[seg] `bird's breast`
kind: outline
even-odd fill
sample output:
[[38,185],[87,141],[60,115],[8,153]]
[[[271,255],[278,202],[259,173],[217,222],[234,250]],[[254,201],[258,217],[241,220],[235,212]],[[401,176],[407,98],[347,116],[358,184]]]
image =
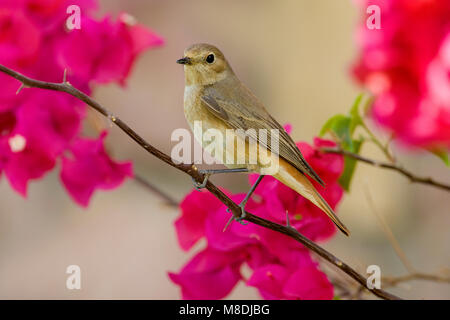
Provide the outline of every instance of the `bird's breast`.
[[220,134],[225,137],[226,133],[226,129],[229,129],[223,121],[215,116],[207,110],[207,107],[203,105],[201,98],[203,91],[201,87],[192,85],[190,86],[186,86],[184,96],[184,111],[186,119],[196,140],[201,144],[203,148],[210,149],[225,150],[225,141],[221,141],[220,139],[209,139],[207,132]]
[[223,128],[225,124],[219,119],[209,112],[202,102],[201,98],[203,91],[201,87],[192,85],[185,87],[184,100],[184,111],[186,119],[188,123],[193,131],[195,122],[202,122],[204,131],[210,128],[215,128],[219,130]]

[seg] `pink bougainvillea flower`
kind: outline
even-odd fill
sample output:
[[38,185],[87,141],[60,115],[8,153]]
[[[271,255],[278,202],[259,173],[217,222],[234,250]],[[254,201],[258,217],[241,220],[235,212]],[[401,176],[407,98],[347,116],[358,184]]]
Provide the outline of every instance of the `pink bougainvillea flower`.
[[[230,214],[225,210],[227,209],[225,205],[221,205],[220,209],[213,211],[206,221],[205,226],[205,236],[208,243],[208,246],[223,251],[227,251],[241,249],[251,245],[259,243],[259,237],[258,233],[261,227],[253,224],[247,225],[243,225],[239,223],[233,223],[228,226],[226,232],[223,232],[224,228],[227,224],[230,218]],[[257,214],[258,210],[258,205],[251,198],[246,206],[246,210]],[[229,197],[236,203],[240,203],[244,198],[246,194],[236,194]]]
[[[94,0],[0,0],[0,63],[31,77],[45,81],[58,82],[62,81],[64,69],[68,69],[68,79],[73,86],[90,95],[97,84],[114,81],[124,84],[137,57],[145,50],[162,44],[162,39],[153,32],[135,22],[128,14],[121,14],[116,22],[107,17],[98,21],[93,17],[98,2]],[[29,182],[42,177],[60,163],[63,164],[61,177],[69,193],[76,202],[84,206],[88,204],[94,190],[116,188],[127,177],[132,176],[130,163],[117,163],[109,158],[103,147],[105,133],[98,140],[83,139],[81,129],[86,107],[78,100],[65,94],[30,88],[19,90],[20,82],[0,72],[0,174],[4,173],[13,188],[21,194],[26,195]],[[81,30],[68,30],[66,21],[74,12],[67,9],[71,6],[79,8],[81,16]]]
[[38,51],[41,45],[42,37],[42,33],[23,12],[6,9],[4,9],[0,11],[0,59],[1,63],[9,65],[14,65],[18,67],[22,67],[33,63],[35,59],[38,55]]
[[[253,233],[248,233],[249,229],[237,223],[231,224],[227,230],[227,232],[223,232],[223,229],[226,225],[230,217],[226,210],[227,208],[213,195],[206,190],[198,191],[194,190],[186,196],[180,204],[181,216],[174,222],[177,233],[178,241],[182,250],[189,250],[200,239],[205,238],[210,243],[210,247],[222,251],[227,251],[235,249],[255,243],[257,236],[256,231]],[[234,202],[239,202],[244,198],[245,194],[231,195],[228,191],[223,190]],[[250,212],[253,208],[253,201],[250,199],[247,208]],[[217,227],[222,225],[222,229]]]
[[73,98],[67,95],[59,95],[51,92],[33,88],[28,92],[33,94],[16,110],[16,119],[17,123],[12,134],[19,134],[25,137],[27,141],[32,143],[49,155],[50,157],[55,158],[68,148],[72,140],[80,132],[81,121],[84,116],[84,106],[74,104]]
[[109,190],[117,187],[124,182],[125,177],[132,177],[132,165],[130,162],[118,163],[111,160],[107,154],[104,148],[103,142],[106,136],[106,132],[102,132],[98,140],[77,138],[70,148],[73,158],[63,157],[62,162],[61,179],[69,193],[76,202],[83,206],[87,206],[93,192],[97,189]]
[[64,24],[69,16],[67,9],[71,6],[75,5],[80,8],[80,13],[83,15],[91,15],[95,9],[97,9],[97,0],[0,0],[0,7],[10,9],[19,12],[23,12],[39,29],[47,34],[52,35],[55,33],[55,29],[63,30]]
[[313,300],[329,300],[333,298],[334,291],[332,285],[324,273],[313,266],[309,266],[305,267],[302,267],[296,270],[289,278],[283,288],[283,294],[290,299]]
[[27,187],[29,180],[40,178],[47,172],[53,168],[55,164],[55,158],[51,156],[34,144],[34,141],[27,141],[25,137],[18,134],[2,138],[3,148],[0,148],[1,155],[0,157],[3,158],[3,169],[11,185],[16,191],[25,196],[27,193]]
[[329,300],[333,298],[333,287],[324,273],[319,270],[312,264],[294,269],[290,269],[279,264],[269,264],[255,270],[247,284],[256,287],[264,299],[274,300],[283,299],[316,300]]
[[51,93],[37,89],[30,89],[29,99],[24,100],[20,107],[13,111],[3,113],[0,117],[0,125],[3,129],[3,138],[7,143],[8,147],[5,151],[4,169],[12,187],[22,194],[26,195],[28,181],[41,177],[54,167],[56,160],[69,146],[72,139],[78,134],[83,113],[81,108],[74,106],[70,97]]
[[316,137],[314,140],[314,144],[312,147],[305,143],[297,143],[297,145],[301,151],[306,160],[313,166],[315,171],[319,174],[326,184],[331,183],[335,181],[339,178],[342,173],[344,166],[344,161],[342,156],[336,154],[326,153],[321,152],[320,149],[325,147],[329,148],[336,147],[336,143],[330,140],[323,139]]
[[[333,295],[333,288],[326,276],[312,259],[308,250],[293,239],[283,234],[253,224],[243,225],[233,222],[225,232],[223,229],[231,215],[223,204],[210,193],[193,191],[187,195],[181,204],[181,214],[175,223],[179,243],[184,250],[188,250],[201,239],[206,239],[206,248],[197,255],[178,273],[169,273],[170,279],[181,287],[182,297],[188,299],[224,298],[243,277],[240,272],[241,266],[245,264],[253,271],[246,284],[256,288],[264,299],[331,299]],[[329,238],[335,231],[334,225],[323,212],[305,199],[270,176],[264,178],[247,204],[246,210],[258,216],[284,224],[286,209],[289,213],[291,225],[310,238],[316,240]],[[343,156],[323,154],[318,149],[323,146],[334,147],[333,142],[315,138],[314,146],[304,143],[298,144],[306,159],[323,178],[327,186],[321,193],[334,209],[342,197],[342,187],[336,182],[343,170]],[[246,194],[232,194],[225,192],[234,202],[239,203]],[[250,175],[250,183],[254,183],[258,175]],[[210,283],[218,284],[212,289]]]
[[263,298],[269,300],[278,300],[286,298],[283,292],[283,287],[289,277],[289,270],[286,268],[278,264],[268,264],[256,269],[253,273],[249,280],[247,281],[247,285],[256,287]]
[[[20,95],[20,99],[16,94],[17,91],[20,86],[20,81],[11,80],[13,79],[5,74],[0,73],[0,88],[3,88],[0,91],[0,112],[4,112],[12,110],[18,105],[20,100],[24,100],[25,97],[21,96]],[[2,127],[0,127],[0,131],[2,131]]]
[[169,276],[173,282],[181,286],[183,299],[220,299],[228,295],[241,278],[239,270],[242,261],[238,255],[233,252],[222,252],[207,248],[199,253],[177,274],[169,272]]
[[210,193],[205,190],[198,192],[194,190],[189,194],[187,195],[181,203],[180,206],[182,214],[175,222],[175,225],[178,237],[179,244],[183,250],[188,250],[199,240],[205,235],[205,222],[208,216],[208,213],[217,209],[223,205]]
[[[374,94],[375,98],[371,114],[376,122],[391,131],[399,141],[406,145],[424,148],[450,148],[450,2],[437,0],[423,1],[395,0],[358,0],[363,18],[357,30],[356,41],[360,48],[360,55],[353,69],[353,73],[357,80]],[[380,9],[380,29],[369,29],[366,25],[366,10],[369,5],[377,5]]]
[[118,23],[113,23],[109,17],[104,18],[100,23],[90,18],[86,18],[81,21],[83,27],[80,29],[75,29],[69,32],[69,40],[62,42],[59,52],[58,60],[60,65],[67,67],[70,73],[81,78],[99,83],[104,83],[116,81],[123,85],[138,54],[146,49],[161,45],[164,41],[159,36],[140,25],[134,22],[132,17],[125,14],[120,14]]

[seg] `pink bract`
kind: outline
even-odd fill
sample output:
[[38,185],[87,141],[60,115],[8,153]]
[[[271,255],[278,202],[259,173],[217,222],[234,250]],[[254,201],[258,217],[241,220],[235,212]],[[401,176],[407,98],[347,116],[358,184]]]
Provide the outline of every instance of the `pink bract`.
[[[152,31],[135,22],[131,16],[123,13],[115,20],[109,17],[99,20],[92,18],[98,3],[94,0],[0,0],[0,63],[26,75],[43,81],[60,82],[66,68],[70,83],[87,94],[91,94],[96,84],[115,82],[124,85],[138,56],[146,50],[161,45],[164,41]],[[132,176],[131,163],[118,163],[110,158],[104,149],[105,133],[100,134],[98,139],[83,138],[81,129],[86,107],[78,100],[65,94],[37,89],[24,88],[16,95],[20,82],[1,73],[0,81],[0,173],[4,173],[13,188],[21,194],[26,195],[29,182],[42,177],[62,162],[61,177],[64,185],[74,200],[85,207],[96,189],[115,189],[128,177]],[[67,30],[66,20],[70,16],[66,9],[72,5],[79,6],[81,14],[81,29]]]
[[[450,2],[438,0],[422,1],[398,0],[357,0],[363,17],[356,33],[356,41],[361,53],[353,68],[353,73],[358,82],[367,88],[374,94],[375,98],[371,115],[375,121],[393,133],[396,138],[404,144],[412,147],[431,148],[450,148]],[[381,14],[381,29],[371,29],[366,27],[366,9],[370,4],[379,6]]]
[[[183,299],[216,299],[225,298],[242,278],[241,268],[245,263],[253,272],[245,284],[255,287],[264,299],[331,299],[333,295],[333,287],[305,247],[286,235],[252,224],[242,225],[234,221],[224,233],[223,229],[231,215],[220,201],[207,191],[198,192],[194,190],[186,196],[180,206],[181,214],[175,223],[179,243],[183,250],[188,250],[201,239],[206,239],[206,248],[198,254],[178,273],[169,273],[170,279],[180,287]],[[285,212],[289,212],[291,225],[311,239],[316,240],[329,239],[335,232],[335,226],[323,212],[308,201],[270,176],[263,179],[245,209],[258,216],[282,224],[286,223]],[[343,191],[337,181],[343,170],[343,158],[339,155],[322,154],[318,149],[323,146],[333,147],[334,143],[330,141],[316,138],[313,146],[306,143],[298,144],[306,159],[325,181],[327,185],[325,189],[318,186],[325,199],[335,208],[342,197]],[[234,202],[239,203],[246,194],[233,194],[226,192]],[[257,175],[250,175],[249,180],[251,184],[256,180]],[[208,283],[218,284],[212,288]]]

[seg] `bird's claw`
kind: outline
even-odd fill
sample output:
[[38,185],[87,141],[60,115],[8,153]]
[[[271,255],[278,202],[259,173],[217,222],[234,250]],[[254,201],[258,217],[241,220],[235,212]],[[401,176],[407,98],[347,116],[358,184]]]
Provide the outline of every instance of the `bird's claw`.
[[241,209],[241,216],[235,219],[238,222],[242,225],[246,225],[249,223],[242,220],[245,218],[247,213],[246,214],[245,208],[246,202],[241,202],[239,205],[239,206]]
[[204,175],[204,179],[202,183],[197,182],[193,177],[192,179],[194,187],[197,191],[201,191],[200,190],[205,188],[209,178],[210,174],[208,173],[204,173],[200,170],[198,171]]
[[[231,223],[233,220],[238,222],[238,223],[242,225],[246,225],[249,223],[242,220],[245,219],[247,212],[246,214],[245,208],[246,202],[242,202],[238,205],[241,209],[241,214],[239,217],[235,217],[233,214],[232,216],[227,223],[223,231],[225,231]],[[229,208],[225,209],[228,213],[232,213],[231,209]]]

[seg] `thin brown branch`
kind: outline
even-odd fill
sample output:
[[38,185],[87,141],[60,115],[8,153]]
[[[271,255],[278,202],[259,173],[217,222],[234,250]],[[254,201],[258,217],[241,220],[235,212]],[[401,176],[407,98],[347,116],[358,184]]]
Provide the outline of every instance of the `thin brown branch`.
[[[202,183],[204,179],[204,175],[200,173],[194,164],[181,164],[173,162],[171,157],[151,145],[125,123],[107,110],[87,95],[75,88],[67,82],[57,83],[53,83],[36,80],[25,76],[0,64],[0,71],[20,81],[24,85],[28,87],[33,87],[63,92],[67,93],[79,99],[87,104],[109,119],[143,148],[148,152],[169,165],[189,175],[197,182]],[[324,259],[338,268],[359,283],[376,296],[383,299],[396,300],[401,298],[380,289],[371,289],[367,287],[367,279],[345,263],[301,234],[296,230],[264,219],[247,212],[245,220],[283,234],[294,239],[316,253]],[[211,193],[229,208],[237,218],[241,215],[241,208],[216,186],[212,182],[208,181],[206,187]]]
[[394,250],[396,254],[399,258],[409,273],[415,273],[416,271],[412,264],[406,256],[400,245],[394,235],[389,225],[383,215],[379,213],[375,205],[375,201],[373,199],[368,186],[365,181],[363,185],[363,190],[369,207],[379,222],[384,233]]
[[179,203],[169,195],[140,175],[135,174],[133,179],[145,188],[162,198],[167,205],[174,207],[178,207]]
[[450,277],[448,276],[441,275],[437,274],[432,274],[416,272],[415,273],[411,273],[403,276],[393,277],[384,277],[382,278],[383,286],[386,287],[390,287],[395,286],[398,284],[414,280],[419,280],[435,282],[442,283],[450,283]]
[[[401,276],[382,276],[382,287],[385,289],[395,287],[413,281],[425,281],[446,284],[450,284],[450,277],[447,269],[446,269],[438,273],[432,273],[414,272]],[[333,270],[327,268],[326,272],[335,289],[335,294],[341,298],[362,300],[363,298],[363,294],[367,292],[363,286],[343,278]]]
[[321,150],[326,153],[340,154],[354,159],[374,166],[391,170],[395,171],[399,173],[408,178],[411,182],[424,184],[432,186],[448,191],[450,191],[450,185],[440,182],[436,181],[429,177],[424,177],[418,176],[411,172],[398,165],[390,163],[384,162],[379,161],[367,158],[357,154],[342,149],[336,148],[322,148]]

